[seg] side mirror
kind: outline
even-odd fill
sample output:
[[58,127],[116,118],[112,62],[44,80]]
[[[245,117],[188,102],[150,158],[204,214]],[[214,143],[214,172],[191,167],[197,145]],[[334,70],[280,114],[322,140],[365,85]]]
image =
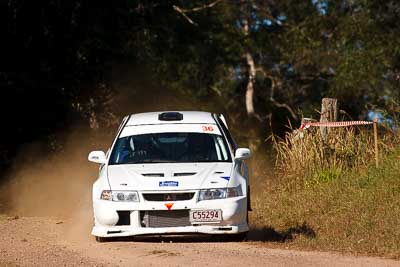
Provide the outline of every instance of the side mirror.
[[88,156],[88,160],[95,163],[104,164],[108,161],[107,160],[105,153],[102,151],[91,151]]
[[235,160],[244,160],[250,158],[251,154],[251,153],[250,149],[246,148],[238,148],[235,152]]

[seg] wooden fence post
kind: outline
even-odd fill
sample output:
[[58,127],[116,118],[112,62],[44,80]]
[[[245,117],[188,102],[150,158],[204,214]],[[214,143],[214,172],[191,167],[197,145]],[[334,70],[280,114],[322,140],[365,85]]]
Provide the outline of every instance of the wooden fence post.
[[376,119],[374,119],[373,122],[374,139],[375,151],[375,159],[376,167],[379,167],[379,158],[378,141],[378,137],[377,126],[378,120]]
[[[321,111],[320,118],[320,122],[322,123],[334,121],[337,121],[338,117],[338,110],[337,99],[331,98],[323,98],[322,101]],[[321,134],[323,141],[327,142],[327,136],[329,132],[329,131],[328,127],[321,126],[320,129]]]

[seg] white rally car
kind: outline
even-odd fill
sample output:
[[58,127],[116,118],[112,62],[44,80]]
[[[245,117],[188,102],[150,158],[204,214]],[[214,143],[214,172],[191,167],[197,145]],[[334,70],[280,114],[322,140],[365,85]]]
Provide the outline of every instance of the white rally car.
[[94,151],[89,154],[89,161],[101,164],[98,178],[93,185],[94,226],[92,232],[97,241],[104,241],[109,237],[142,235],[207,234],[231,234],[237,237],[242,236],[249,231],[247,219],[250,201],[247,168],[244,160],[250,157],[251,153],[248,148],[237,148],[229,132],[223,116],[204,112],[185,111],[183,112],[157,112],[134,114],[124,118],[113,143],[106,155],[103,151]]

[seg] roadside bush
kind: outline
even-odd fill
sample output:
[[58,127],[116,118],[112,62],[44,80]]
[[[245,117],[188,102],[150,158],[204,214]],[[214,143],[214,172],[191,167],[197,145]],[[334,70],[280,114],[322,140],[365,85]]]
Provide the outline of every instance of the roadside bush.
[[[303,130],[295,130],[287,133],[283,139],[272,137],[273,144],[277,154],[276,161],[276,172],[280,178],[285,180],[286,186],[309,186],[315,184],[330,182],[347,172],[359,171],[374,163],[375,153],[372,126],[340,128],[331,128],[326,141],[322,140],[319,128],[310,128]],[[392,151],[399,143],[400,139],[398,135],[391,131],[381,127],[379,141],[380,157]]]

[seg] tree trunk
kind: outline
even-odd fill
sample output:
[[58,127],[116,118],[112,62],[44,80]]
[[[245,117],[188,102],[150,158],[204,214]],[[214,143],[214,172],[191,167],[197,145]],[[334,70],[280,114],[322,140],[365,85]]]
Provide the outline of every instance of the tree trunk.
[[251,53],[250,52],[246,52],[246,60],[249,67],[249,74],[248,81],[246,89],[246,97],[245,95],[246,101],[246,108],[247,114],[251,116],[255,114],[254,105],[254,81],[256,73],[256,70],[253,57]]
[[[246,47],[245,50],[245,56],[246,62],[248,66],[248,71],[249,73],[248,80],[246,88],[245,101],[247,114],[250,116],[254,116],[255,114],[254,103],[254,82],[256,74],[256,69],[254,59],[248,47]],[[243,27],[242,27],[244,35],[248,38],[249,32],[249,20],[246,16],[243,20]]]
[[[322,104],[320,118],[320,122],[323,123],[328,122],[337,121],[338,117],[338,112],[337,99],[331,98],[323,98],[322,100]],[[329,132],[329,128],[327,127],[321,126],[320,129],[321,134],[322,138],[325,142],[327,141],[327,137]]]

